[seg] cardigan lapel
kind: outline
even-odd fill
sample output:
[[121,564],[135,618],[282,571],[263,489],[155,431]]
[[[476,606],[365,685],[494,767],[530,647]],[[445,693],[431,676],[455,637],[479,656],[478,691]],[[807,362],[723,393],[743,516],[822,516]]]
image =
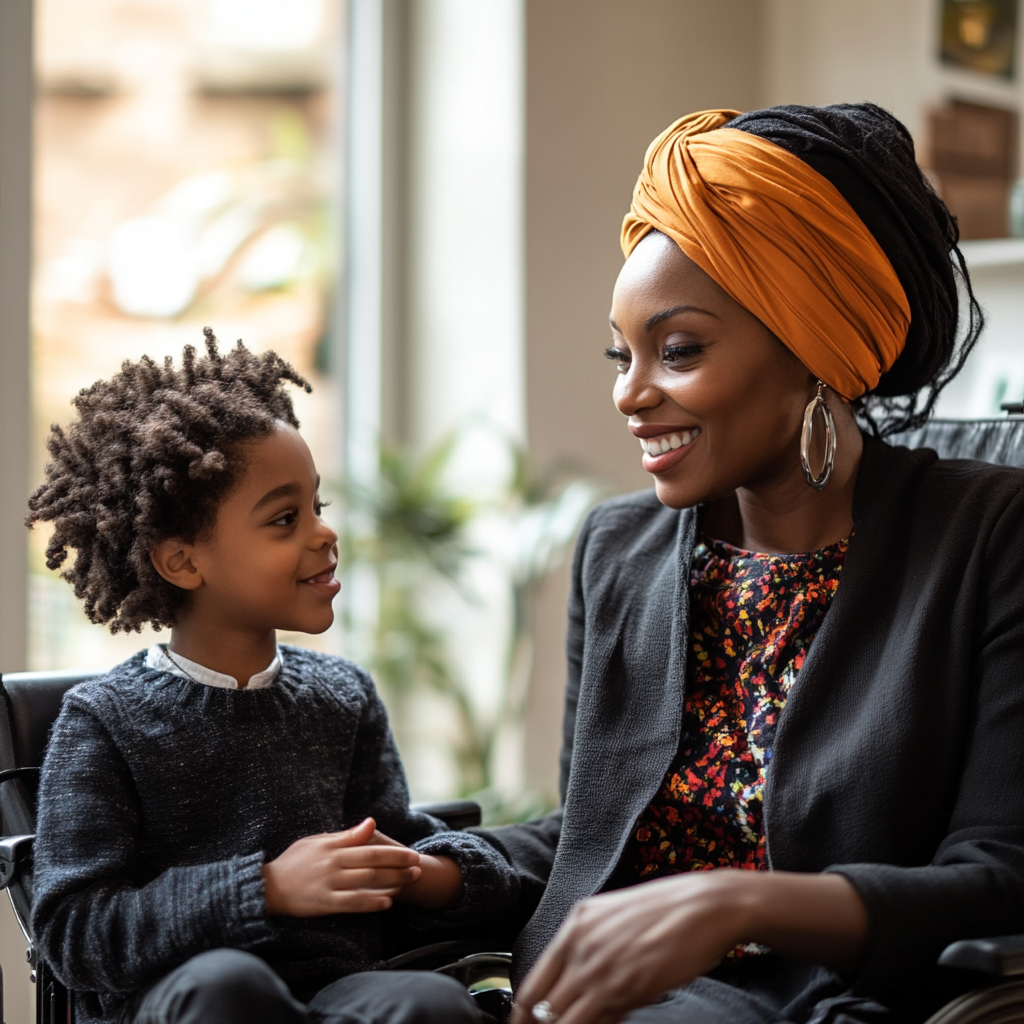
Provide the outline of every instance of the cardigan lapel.
[[587,599],[586,641],[576,722],[576,732],[560,842],[545,893],[535,914],[517,943],[518,962],[533,963],[574,904],[600,891],[613,872],[639,815],[653,798],[677,750],[681,729],[688,640],[689,598],[688,581],[696,533],[697,509],[685,509],[675,514],[673,556],[628,578],[621,562],[619,575],[608,575]]
[[866,436],[853,500],[854,531],[837,591],[812,643],[780,719],[764,793],[764,825],[770,867],[784,870],[819,871],[829,863],[829,856],[814,858],[811,844],[793,834],[796,827],[831,817],[845,785],[853,783],[859,774],[856,763],[845,761],[844,740],[851,730],[850,716],[869,703],[868,682],[854,668],[865,646],[873,643],[866,617],[867,609],[873,621],[891,621],[897,599],[895,588],[889,585],[890,573],[899,574],[906,547],[894,525],[905,519],[905,504],[922,465],[934,459],[934,452],[909,452]]

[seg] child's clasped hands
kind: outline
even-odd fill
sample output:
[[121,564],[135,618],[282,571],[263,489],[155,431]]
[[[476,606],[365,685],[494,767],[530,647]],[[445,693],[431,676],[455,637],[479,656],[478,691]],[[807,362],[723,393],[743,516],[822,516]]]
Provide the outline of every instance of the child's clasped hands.
[[418,852],[378,832],[373,818],[367,818],[356,826],[343,831],[303,837],[292,844],[277,858],[263,865],[263,875],[267,912],[274,915],[309,917],[343,913],[372,913],[389,909],[394,899],[435,910],[458,903],[462,887],[461,871],[452,860]]

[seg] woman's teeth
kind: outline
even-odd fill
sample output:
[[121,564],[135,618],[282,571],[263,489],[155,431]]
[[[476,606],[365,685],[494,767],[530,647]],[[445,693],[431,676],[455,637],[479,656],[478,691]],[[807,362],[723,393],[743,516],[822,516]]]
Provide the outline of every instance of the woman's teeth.
[[646,454],[654,456],[688,445],[701,433],[698,427],[691,430],[669,434],[647,439],[640,438],[640,444]]

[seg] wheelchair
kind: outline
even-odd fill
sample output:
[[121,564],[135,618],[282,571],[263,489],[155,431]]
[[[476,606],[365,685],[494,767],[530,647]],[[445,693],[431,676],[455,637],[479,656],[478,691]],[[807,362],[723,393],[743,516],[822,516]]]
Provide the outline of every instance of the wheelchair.
[[[34,944],[30,928],[32,844],[39,773],[49,733],[67,689],[97,674],[74,672],[16,672],[0,677],[0,816],[4,835],[0,839],[0,888],[6,888],[27,943],[27,955],[36,989],[36,1024],[74,1024],[73,997],[56,978]],[[941,953],[939,965],[975,975],[979,987],[947,1003],[925,1024],[1024,1024],[1024,935],[957,941]],[[509,941],[491,942],[491,950],[472,939],[441,942],[399,953],[388,961],[388,968],[436,970],[450,975],[465,984],[482,1009],[500,1021],[506,1019],[511,1006]],[[892,437],[892,443],[935,449],[942,458],[967,458],[1024,468],[1024,404],[1003,406],[1012,415],[1005,420],[933,421],[920,429]],[[457,830],[480,825],[480,807],[469,800],[416,806]],[[0,979],[0,1024],[3,1019],[2,983]]]
[[[6,888],[27,946],[26,954],[35,988],[35,1024],[74,1024],[74,998],[52,972],[33,941],[30,920],[32,893],[32,846],[39,775],[50,729],[58,715],[64,694],[75,685],[97,677],[99,673],[69,672],[15,672],[0,677],[0,814],[4,834],[0,839],[0,888]],[[489,944],[473,936],[397,951],[386,963],[390,970],[430,970],[449,975],[465,985],[479,1007],[499,1022],[506,1020],[511,1010],[511,987],[509,982],[511,937],[496,934]],[[413,807],[445,822],[450,828],[460,830],[481,824],[480,806],[472,801],[460,800],[441,803],[417,804]],[[2,978],[0,973],[0,1024],[4,1021]]]

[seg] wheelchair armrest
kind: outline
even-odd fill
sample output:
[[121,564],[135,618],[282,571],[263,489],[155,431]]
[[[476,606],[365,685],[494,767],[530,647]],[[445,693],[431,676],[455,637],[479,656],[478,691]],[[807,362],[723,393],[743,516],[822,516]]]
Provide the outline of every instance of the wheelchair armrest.
[[445,802],[429,803],[419,803],[411,805],[413,810],[430,815],[441,820],[450,828],[454,830],[461,830],[480,825],[482,818],[481,807],[473,800],[454,800]]
[[5,889],[17,875],[19,865],[26,861],[30,857],[33,840],[36,836],[30,835],[0,837],[0,889]]
[[1024,935],[957,941],[948,946],[939,957],[938,963],[942,966],[964,969],[1001,977],[1005,977],[1024,974]]
[[23,766],[11,769],[0,771],[0,783],[20,778],[32,778],[38,781],[42,770],[38,767],[30,766]]

